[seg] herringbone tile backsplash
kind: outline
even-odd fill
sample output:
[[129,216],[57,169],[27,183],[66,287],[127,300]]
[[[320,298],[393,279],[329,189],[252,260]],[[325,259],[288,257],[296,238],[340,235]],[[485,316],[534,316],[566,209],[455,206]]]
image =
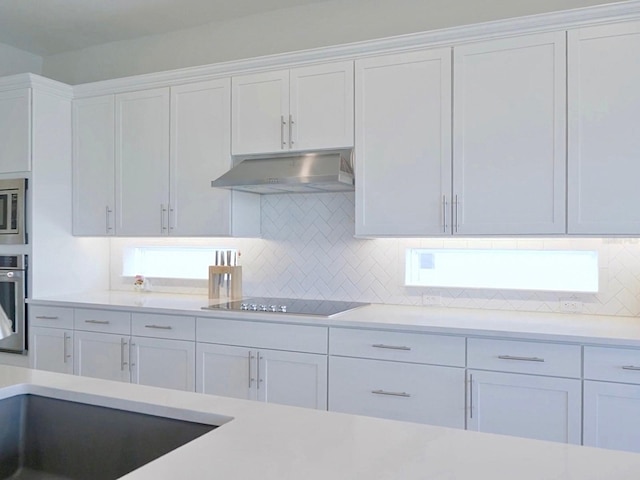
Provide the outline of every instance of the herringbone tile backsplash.
[[[539,292],[467,289],[420,288],[404,286],[405,249],[412,247],[444,248],[565,249],[593,249],[599,252],[600,274],[599,294],[576,294],[575,298],[583,302],[583,312],[593,314],[635,316],[640,315],[640,243],[638,239],[587,239],[583,238],[483,239],[456,238],[414,239],[354,239],[354,193],[328,193],[262,196],[262,239],[112,239],[111,258],[111,288],[115,290],[131,290],[130,279],[121,277],[123,248],[139,245],[202,245],[240,249],[243,268],[243,293],[247,296],[271,296],[360,301],[392,304],[423,305],[423,296],[440,296],[442,306],[527,311],[559,311],[559,298],[567,298],[567,294]],[[154,290],[188,293],[206,293],[206,281],[170,281],[154,280]]]

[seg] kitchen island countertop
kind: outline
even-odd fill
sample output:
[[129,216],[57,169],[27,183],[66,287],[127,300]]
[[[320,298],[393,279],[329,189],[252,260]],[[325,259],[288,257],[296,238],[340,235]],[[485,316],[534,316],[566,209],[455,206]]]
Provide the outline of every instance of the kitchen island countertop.
[[149,405],[151,409],[175,408],[230,417],[231,421],[218,428],[123,477],[128,480],[205,479],[245,480],[256,478],[263,480],[383,480],[469,480],[473,479],[510,480],[636,480],[640,471],[640,454],[621,452],[452,429],[232,399],[4,366],[0,366],[0,398],[10,395],[13,388],[50,388],[64,390],[71,401],[75,396],[94,395],[115,403],[123,399]]
[[327,317],[316,317],[266,312],[244,312],[202,310],[210,301],[205,295],[191,295],[102,291],[33,299],[27,300],[31,305],[122,310],[164,314],[179,314],[204,317],[229,318],[239,320],[266,321],[336,327],[373,328],[378,329],[478,336],[516,337],[522,339],[569,342],[618,346],[640,347],[640,318],[634,317],[473,309],[374,304]]

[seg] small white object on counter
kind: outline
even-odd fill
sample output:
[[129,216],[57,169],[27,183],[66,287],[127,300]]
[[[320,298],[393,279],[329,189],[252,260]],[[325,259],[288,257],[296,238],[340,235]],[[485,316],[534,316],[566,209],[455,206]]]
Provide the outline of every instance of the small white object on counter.
[[88,395],[101,396],[106,406],[122,405],[122,400],[133,401],[155,413],[174,408],[232,418],[221,427],[123,477],[127,480],[173,480],[177,478],[241,480],[256,478],[263,480],[352,480],[357,479],[380,480],[470,479],[513,480],[637,480],[640,469],[640,454],[629,453],[517,438],[283,406],[92,379],[4,366],[0,366],[0,398],[10,396],[17,388],[40,387],[63,390],[66,398],[72,400]]

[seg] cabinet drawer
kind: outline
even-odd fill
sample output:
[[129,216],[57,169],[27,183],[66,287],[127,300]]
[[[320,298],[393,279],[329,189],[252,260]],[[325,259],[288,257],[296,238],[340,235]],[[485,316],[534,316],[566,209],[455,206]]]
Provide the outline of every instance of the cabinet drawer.
[[584,347],[584,378],[587,379],[640,384],[640,349],[635,349],[604,347],[590,347]]
[[480,339],[470,338],[467,345],[467,366],[471,368],[509,372],[580,378],[581,374],[581,346],[575,345],[553,344],[538,342]]
[[41,326],[46,327],[73,329],[74,323],[74,313],[73,308],[41,306],[29,306],[29,316],[30,326],[37,327]]
[[145,314],[133,313],[131,318],[132,326],[132,335],[148,337],[195,341],[195,317],[154,314]]
[[372,416],[397,420],[416,422],[449,427],[464,428],[465,416],[465,376],[463,368],[436,366],[330,356],[329,367],[329,410],[339,412]]
[[104,310],[82,309],[74,309],[74,329],[79,330],[117,334],[124,335],[130,335],[131,329],[131,313],[125,312]]
[[384,360],[457,366],[463,367],[465,363],[465,338],[453,336],[355,329],[337,328],[330,328],[330,351],[331,355],[349,356]]
[[197,317],[196,322],[197,334],[197,341],[201,342],[252,347],[326,354],[328,349],[328,328],[300,325],[290,325],[270,323],[228,320]]

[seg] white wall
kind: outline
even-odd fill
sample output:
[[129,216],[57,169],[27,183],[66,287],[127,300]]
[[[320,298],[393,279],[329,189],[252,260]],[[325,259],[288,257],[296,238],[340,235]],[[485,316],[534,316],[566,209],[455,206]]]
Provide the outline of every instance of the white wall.
[[[243,267],[243,295],[362,301],[393,304],[422,305],[423,296],[440,295],[444,306],[450,307],[553,312],[561,311],[559,300],[568,295],[557,293],[496,290],[404,287],[405,249],[411,247],[433,248],[571,249],[598,250],[600,282],[599,294],[580,294],[575,297],[584,303],[584,312],[589,314],[635,316],[640,315],[640,243],[638,239],[560,238],[479,239],[467,238],[403,239],[380,239],[370,240],[354,238],[354,194],[340,194],[308,194],[262,196],[262,239],[112,239],[111,244],[111,288],[132,291],[133,278],[122,278],[122,253],[125,248],[138,245],[205,245],[223,248],[238,248],[241,252],[241,263]],[[155,290],[206,294],[206,281],[166,281],[151,279]]]
[[17,49],[8,45],[0,43],[0,77],[5,76],[22,73],[32,73],[41,74],[43,66],[43,58],[25,51]]
[[609,3],[602,0],[334,0],[252,16],[221,23],[215,23],[162,35],[151,36],[101,45],[74,52],[50,56],[44,59],[43,75],[70,84],[75,84],[259,56],[340,44],[520,16]]

